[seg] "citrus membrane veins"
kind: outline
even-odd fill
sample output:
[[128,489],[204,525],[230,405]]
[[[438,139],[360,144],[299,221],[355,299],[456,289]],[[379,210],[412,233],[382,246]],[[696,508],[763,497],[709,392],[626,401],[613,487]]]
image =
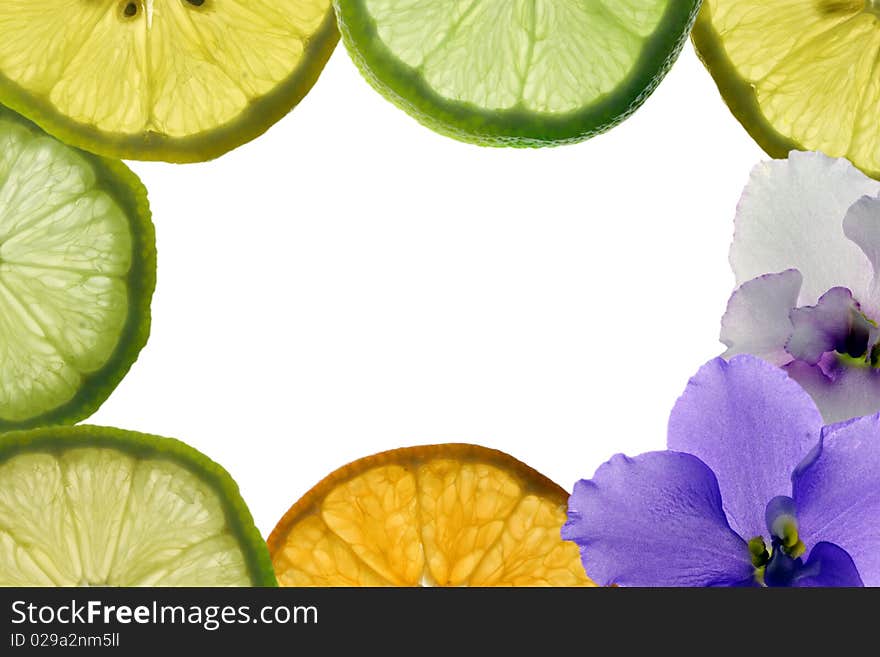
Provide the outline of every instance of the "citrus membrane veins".
[[177,441],[110,429],[84,426],[11,433],[0,439],[0,586],[275,586],[275,582],[266,548],[229,474],[201,454]]
[[699,5],[697,0],[334,0],[344,41],[368,80],[390,99],[434,129],[461,139],[486,144],[538,145],[581,140],[617,124],[644,102],[671,66],[684,43]]
[[0,431],[46,423],[78,421],[91,414],[119,382],[146,341],[149,328],[149,304],[155,281],[155,242],[145,191],[135,176],[121,164],[103,160],[68,147],[8,111],[0,108]]
[[0,100],[74,145],[114,157],[192,161],[212,158],[257,136],[290,110],[312,87],[338,39],[330,0],[40,0],[3,0],[0,11]]
[[845,157],[874,178],[880,176],[880,78],[877,74],[880,57],[880,2],[869,0],[706,0],[693,32],[697,50],[713,76],[732,111],[761,146],[774,157],[785,157],[791,149],[820,150],[833,157]]
[[561,540],[560,529],[566,518],[567,494],[552,482],[504,453],[469,445],[441,445],[396,450],[358,461],[330,475],[290,509],[267,541],[281,586],[584,586],[592,584],[583,572],[577,546]]

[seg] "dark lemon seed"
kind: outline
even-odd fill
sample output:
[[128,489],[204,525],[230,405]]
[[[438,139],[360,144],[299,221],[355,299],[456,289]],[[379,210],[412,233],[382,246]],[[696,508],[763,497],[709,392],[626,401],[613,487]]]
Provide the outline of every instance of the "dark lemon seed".
[[864,8],[870,10],[866,5],[865,0],[819,0],[818,5],[820,13],[828,15],[839,14],[850,14]]
[[124,8],[123,12],[126,17],[134,17],[138,12],[138,5],[133,2],[129,2]]
[[187,3],[191,5],[199,7],[204,5],[205,1],[206,0],[186,0]]

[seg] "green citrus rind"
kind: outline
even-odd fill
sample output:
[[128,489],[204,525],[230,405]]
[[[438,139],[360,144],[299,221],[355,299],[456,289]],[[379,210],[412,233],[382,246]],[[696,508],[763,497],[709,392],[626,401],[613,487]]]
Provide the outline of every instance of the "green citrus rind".
[[82,425],[75,427],[48,427],[27,431],[10,432],[0,437],[0,464],[19,454],[36,452],[55,453],[78,448],[109,448],[140,458],[162,459],[179,465],[206,483],[218,494],[229,530],[239,542],[254,587],[276,587],[277,583],[268,550],[247,506],[241,497],[238,486],[225,469],[197,450],[175,439],[105,427]]
[[333,0],[342,39],[351,57],[369,84],[392,103],[435,132],[465,142],[485,146],[540,147],[578,143],[609,130],[627,119],[650,97],[677,59],[688,37],[702,0],[672,0],[657,29],[646,42],[638,60],[629,76],[599,102],[576,111],[556,115],[540,114],[521,109],[490,111],[469,103],[453,101],[440,96],[410,67],[400,61],[382,42],[377,33],[375,22],[364,6],[364,0]]
[[[96,186],[110,195],[124,212],[130,223],[132,242],[132,263],[126,279],[126,286],[129,296],[128,314],[116,347],[107,362],[96,372],[82,375],[83,380],[78,391],[68,402],[49,411],[22,421],[11,421],[0,419],[0,432],[58,424],[74,424],[92,415],[106,400],[131,368],[148,339],[151,325],[151,302],[156,282],[156,253],[155,234],[146,190],[139,178],[121,162],[104,158],[84,151],[77,152],[91,165],[96,176]],[[29,121],[0,106],[0,118],[14,120],[37,136],[45,134],[40,128]]]
[[154,132],[132,135],[108,133],[73,120],[55,110],[48,101],[31,94],[0,72],[0,103],[27,117],[50,134],[71,145],[110,158],[178,163],[193,163],[214,159],[260,136],[291,111],[307,94],[317,81],[336,45],[339,37],[333,12],[328,10],[327,16],[306,47],[301,64],[273,90],[257,99],[233,121],[215,129],[181,138],[171,137]]
[[[722,44],[719,36],[712,23],[711,11],[707,3],[700,12],[692,30],[692,40],[698,56],[714,80],[724,101],[734,116],[753,139],[772,158],[785,159],[792,150],[808,150],[792,139],[780,133],[768,122],[760,108],[754,87],[739,75]],[[865,171],[874,178],[880,176],[880,171],[874,172]]]

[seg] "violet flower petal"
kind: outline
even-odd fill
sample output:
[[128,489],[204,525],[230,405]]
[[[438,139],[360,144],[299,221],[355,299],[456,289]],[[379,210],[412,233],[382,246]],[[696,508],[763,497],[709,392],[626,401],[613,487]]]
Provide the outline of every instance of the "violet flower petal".
[[729,348],[723,356],[729,358],[742,353],[748,353],[765,359],[777,365],[784,365],[793,359],[784,349],[794,329],[789,315],[796,306],[803,280],[802,275],[795,268],[778,273],[764,275],[745,283],[734,292],[729,301],[722,323],[720,340]]
[[739,355],[727,362],[720,358],[710,361],[693,377],[671,413],[667,443],[670,449],[693,454],[709,466],[716,475],[730,527],[746,540],[765,534],[764,506],[776,496],[790,494],[790,472],[817,443],[823,423],[821,415],[809,395],[781,369],[753,356]]
[[731,586],[748,584],[754,573],[747,544],[731,530],[725,518],[715,474],[693,455],[666,451],[649,453],[633,458],[617,455],[598,469],[592,480],[583,480],[578,483],[569,501],[568,521],[562,529],[562,537],[579,545],[584,566],[589,576],[600,585],[692,587],[697,586]]
[[857,417],[872,415],[880,411],[880,370],[868,367],[855,367],[838,364],[834,371],[823,359],[822,363],[814,367],[801,362],[793,362],[784,368],[811,396],[821,412],[826,424],[833,424]]
[[792,587],[864,587],[863,582],[859,572],[851,556],[842,548],[832,543],[826,542],[819,542],[812,550],[807,561],[791,583]]
[[797,507],[800,539],[809,547],[823,541],[832,542],[847,552],[852,558],[866,586],[880,586],[880,482],[880,415],[872,415],[825,428],[819,443],[792,475],[793,497]]
[[876,196],[880,190],[880,183],[869,178],[844,159],[833,159],[819,153],[792,152],[788,159],[761,163],[754,169],[737,210],[735,233],[729,257],[739,285],[766,273],[797,268],[805,279],[798,305],[812,305],[830,288],[841,285],[850,288],[859,301],[866,295],[873,279],[873,270],[869,260],[858,246],[844,235],[842,223],[850,207],[864,195]]

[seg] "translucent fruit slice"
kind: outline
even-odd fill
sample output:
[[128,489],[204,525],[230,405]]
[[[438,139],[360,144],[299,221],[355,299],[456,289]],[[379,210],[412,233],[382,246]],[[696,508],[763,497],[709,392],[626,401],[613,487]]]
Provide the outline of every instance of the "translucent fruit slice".
[[845,157],[873,177],[880,177],[880,83],[877,64],[880,53],[880,0],[706,0],[693,31],[694,44],[733,113],[760,146],[774,157],[785,158],[791,149],[820,150],[833,157]]
[[538,146],[580,141],[615,126],[636,110],[657,86],[679,54],[700,4],[697,0],[334,0],[344,43],[369,82],[386,97],[435,131],[466,141],[487,145]]
[[268,541],[278,581],[283,586],[586,586],[593,585],[583,572],[576,544],[561,541],[560,530],[566,518],[567,492],[522,463],[501,452],[470,445],[450,444],[400,449],[359,460],[331,474],[296,503],[278,524]]
[[0,439],[0,586],[276,586],[267,549],[233,480],[222,468],[197,451],[175,440],[99,427],[83,426],[72,428],[50,428],[8,434]]
[[155,283],[155,239],[145,190],[135,175],[119,162],[106,160],[68,147],[13,113],[0,107],[0,431],[48,424],[77,422],[94,412],[123,378],[147,340],[150,322],[150,303]]
[[112,157],[183,162],[211,159],[256,137],[289,112],[312,87],[339,39],[330,0],[40,0],[3,0],[0,11],[0,100],[71,144]]

